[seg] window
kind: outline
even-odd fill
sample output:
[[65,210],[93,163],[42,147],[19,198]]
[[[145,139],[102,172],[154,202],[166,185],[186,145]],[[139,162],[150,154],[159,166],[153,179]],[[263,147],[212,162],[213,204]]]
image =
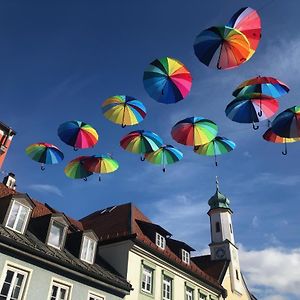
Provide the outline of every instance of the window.
[[186,287],[186,300],[194,300],[194,290],[188,287]]
[[162,299],[165,300],[171,300],[172,298],[172,279],[166,276],[164,276],[163,279],[163,295]]
[[199,295],[199,300],[207,300],[207,295],[204,294],[200,292]]
[[21,203],[14,201],[13,202],[9,215],[6,225],[6,227],[7,227],[20,233],[24,233],[25,227],[29,216],[30,210],[30,208],[21,204]]
[[216,222],[216,232],[220,232],[220,223],[218,222]]
[[95,253],[96,247],[96,241],[84,235],[82,243],[81,258],[82,260],[87,262],[93,264],[94,260]]
[[165,237],[164,237],[158,233],[156,233],[156,245],[162,249],[165,249]]
[[48,245],[52,246],[56,248],[61,249],[63,242],[65,227],[65,226],[55,221],[53,221],[51,225],[48,240]]
[[230,232],[233,233],[232,228],[232,224],[230,224]]
[[239,273],[237,269],[236,272],[236,279],[239,280]]
[[89,293],[88,298],[88,300],[104,300],[104,298],[105,297],[101,296],[91,293]]
[[64,284],[58,283],[60,282],[53,281],[51,289],[50,300],[68,300],[69,298],[70,290],[70,286]]
[[4,270],[3,277],[0,284],[0,290],[1,288],[0,296],[0,300],[18,300],[23,299],[24,291],[26,284],[29,272],[10,266],[6,266]]
[[189,252],[183,249],[182,250],[182,261],[186,263],[186,264],[190,264],[190,256]]
[[142,285],[141,287],[142,291],[149,293],[152,293],[153,289],[153,271],[152,269],[145,266],[143,266],[142,275]]

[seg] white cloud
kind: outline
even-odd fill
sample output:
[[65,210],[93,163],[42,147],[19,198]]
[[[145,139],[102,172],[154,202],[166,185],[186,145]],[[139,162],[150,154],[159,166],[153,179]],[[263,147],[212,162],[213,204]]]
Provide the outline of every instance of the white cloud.
[[254,290],[264,296],[263,300],[276,300],[299,299],[300,295],[300,291],[299,287],[300,283],[300,248],[293,249],[275,248],[268,248],[260,250],[253,250],[249,251],[240,245],[240,253],[241,267],[250,290]]
[[28,186],[29,189],[34,190],[41,193],[49,193],[54,194],[58,196],[62,197],[63,195],[62,191],[56,186],[47,184],[32,184]]
[[259,227],[259,221],[257,216],[254,216],[252,220],[252,227],[255,228]]

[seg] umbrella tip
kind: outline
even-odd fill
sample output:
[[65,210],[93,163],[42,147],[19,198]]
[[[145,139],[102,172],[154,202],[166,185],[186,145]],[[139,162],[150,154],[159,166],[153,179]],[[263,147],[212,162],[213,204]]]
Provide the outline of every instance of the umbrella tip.
[[216,190],[219,191],[219,183],[218,176],[216,176]]

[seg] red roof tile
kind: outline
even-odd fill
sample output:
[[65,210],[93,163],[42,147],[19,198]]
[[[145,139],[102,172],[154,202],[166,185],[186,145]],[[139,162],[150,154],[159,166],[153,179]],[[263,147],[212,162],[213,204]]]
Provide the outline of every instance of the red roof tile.
[[159,248],[152,239],[144,233],[138,221],[152,223],[140,210],[130,203],[118,206],[117,206],[110,212],[102,210],[94,213],[81,219],[84,229],[93,229],[98,236],[100,241],[107,243],[111,241],[112,242],[121,237],[123,237],[135,235],[138,243],[154,251],[157,255],[161,256],[182,269],[207,282],[208,282],[217,288],[223,290],[221,286],[215,278],[211,276],[203,270],[192,261],[191,261],[190,265],[185,264],[180,257],[177,256],[168,246],[163,250]]

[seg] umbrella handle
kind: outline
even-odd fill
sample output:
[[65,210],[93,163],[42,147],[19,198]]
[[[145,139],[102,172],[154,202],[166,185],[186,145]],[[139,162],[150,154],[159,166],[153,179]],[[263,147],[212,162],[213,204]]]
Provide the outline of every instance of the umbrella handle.
[[166,172],[166,168],[163,168],[163,172],[165,173]]
[[287,155],[287,151],[285,150],[286,151],[282,151],[282,155]]
[[286,139],[285,141],[285,148],[283,152],[282,150],[282,155],[287,155],[287,148]]
[[140,159],[141,161],[145,161],[145,157],[141,156]]
[[259,126],[257,125],[255,125],[254,121],[253,124],[253,128],[254,130],[258,130],[259,128]]
[[73,147],[74,151],[78,151],[79,149],[75,147]]
[[121,124],[122,128],[124,128],[128,125],[122,124],[122,126]]
[[44,171],[45,169],[45,167],[42,163],[41,168],[41,170]]
[[85,181],[87,181],[87,177],[86,177],[82,179]]
[[262,116],[262,112],[261,109],[258,113],[258,116],[261,117]]
[[98,181],[101,182],[101,176],[99,175]]

